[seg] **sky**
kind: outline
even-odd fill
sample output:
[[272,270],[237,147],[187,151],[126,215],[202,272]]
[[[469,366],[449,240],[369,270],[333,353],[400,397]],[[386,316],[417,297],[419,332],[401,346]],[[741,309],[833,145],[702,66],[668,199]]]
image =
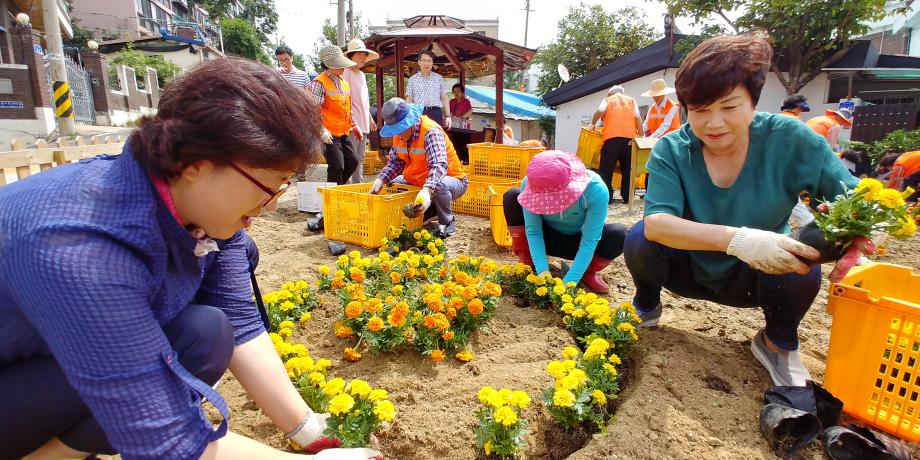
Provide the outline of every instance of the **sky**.
[[[353,7],[356,12],[360,12],[366,29],[368,24],[383,25],[389,19],[402,19],[422,14],[442,14],[462,19],[499,19],[499,40],[524,45],[525,0],[429,0],[425,1],[401,0],[353,0]],[[293,49],[295,53],[309,54],[320,36],[322,25],[327,17],[336,25],[337,6],[332,0],[274,0],[279,15],[278,34],[280,39]],[[527,47],[534,48],[548,44],[556,38],[558,21],[565,16],[570,6],[576,6],[583,1],[575,0],[531,0]],[[661,32],[663,28],[664,4],[655,0],[609,1],[584,3],[601,3],[609,12],[627,6],[635,6],[647,12],[647,22]],[[677,19],[677,27],[684,32],[692,30],[686,19]]]

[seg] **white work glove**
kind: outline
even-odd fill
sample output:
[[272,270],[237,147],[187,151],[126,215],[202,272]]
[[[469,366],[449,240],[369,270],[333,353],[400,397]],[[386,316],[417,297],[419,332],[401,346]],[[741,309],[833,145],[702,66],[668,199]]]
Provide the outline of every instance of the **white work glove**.
[[808,258],[818,257],[818,251],[787,236],[768,231],[742,227],[737,230],[725,253],[734,256],[754,268],[768,274],[782,274],[792,272],[807,273],[808,267],[795,256],[799,255]]
[[422,188],[418,193],[416,198],[416,202],[421,201],[421,212],[423,212],[429,208],[431,204],[431,198],[430,193],[427,188]]
[[370,194],[377,194],[381,191],[384,186],[383,182],[380,178],[376,178],[378,179],[375,179],[369,191]]
[[366,460],[370,459],[379,460],[383,460],[383,457],[381,453],[375,450],[367,448],[337,448],[324,450],[314,455],[314,460]]
[[322,134],[322,141],[326,144],[332,144],[333,140],[333,138],[330,132],[324,126]]
[[340,441],[326,437],[323,433],[326,428],[328,419],[330,414],[323,413],[319,414],[311,412],[307,416],[304,424],[300,429],[293,433],[285,435],[302,449],[308,452],[322,451],[322,450],[340,446]]

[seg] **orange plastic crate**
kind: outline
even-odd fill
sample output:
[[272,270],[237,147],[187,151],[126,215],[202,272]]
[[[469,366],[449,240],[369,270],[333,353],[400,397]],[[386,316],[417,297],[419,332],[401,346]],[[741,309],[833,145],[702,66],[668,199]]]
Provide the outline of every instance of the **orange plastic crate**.
[[601,149],[603,142],[601,130],[582,126],[579,137],[577,151],[577,156],[582,160],[586,167],[594,169],[599,168]]
[[844,412],[873,426],[908,440],[920,441],[920,275],[913,273],[911,268],[886,263],[871,263],[853,269],[843,282],[831,285],[827,308],[833,319],[825,376],[825,387],[844,402]]
[[545,147],[524,147],[490,143],[476,143],[468,145],[469,159],[468,173],[479,176],[488,176],[518,180],[523,179],[526,175],[527,166],[535,155],[545,150]]
[[369,186],[365,183],[323,188],[319,189],[323,196],[324,230],[327,239],[360,245],[369,248],[379,248],[390,225],[398,226],[405,224],[409,229],[422,227],[422,215],[410,219],[403,214],[402,210],[405,205],[414,201],[420,188],[408,185],[395,185],[386,188],[378,195],[368,194]]
[[502,185],[513,186],[518,185],[520,181],[499,177],[479,176],[469,175],[469,186],[467,192],[459,199],[453,202],[453,211],[458,213],[484,217],[490,217],[490,205],[491,195],[488,187],[494,185]]
[[501,247],[511,247],[512,241],[503,209],[503,196],[505,192],[514,186],[493,185],[489,187],[490,197],[490,226],[494,241]]

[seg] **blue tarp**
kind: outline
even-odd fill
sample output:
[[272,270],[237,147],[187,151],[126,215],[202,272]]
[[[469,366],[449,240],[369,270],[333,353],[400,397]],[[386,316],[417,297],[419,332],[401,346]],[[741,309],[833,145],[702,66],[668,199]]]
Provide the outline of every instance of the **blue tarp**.
[[[540,105],[541,99],[537,96],[522,92],[511,90],[503,90],[503,99],[504,111],[513,114],[535,118],[539,118],[543,116],[548,116],[555,117],[555,111],[545,106]],[[468,97],[490,105],[494,107],[496,91],[495,87],[477,86],[466,86],[466,96]]]

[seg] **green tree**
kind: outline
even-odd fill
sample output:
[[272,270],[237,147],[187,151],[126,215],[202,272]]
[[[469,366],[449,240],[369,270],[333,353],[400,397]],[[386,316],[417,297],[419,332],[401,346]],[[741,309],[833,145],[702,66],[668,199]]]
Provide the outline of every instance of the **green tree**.
[[554,42],[540,49],[533,62],[541,64],[546,71],[539,79],[537,93],[543,94],[558,87],[561,81],[556,72],[557,64],[564,64],[573,76],[582,76],[602,66],[652,43],[658,38],[658,34],[646,21],[646,14],[634,7],[627,7],[609,13],[600,5],[589,5],[581,4],[576,7],[570,7],[567,15],[558,22],[559,34]]
[[243,19],[235,18],[230,18],[221,20],[221,27],[223,35],[224,47],[225,51],[230,54],[239,56],[254,60],[259,60],[263,61],[267,60],[267,55],[264,51],[257,32],[255,28],[250,23]]
[[[706,25],[705,35],[715,35],[727,33],[756,33],[770,38],[774,49],[774,58],[770,67],[790,95],[795,94],[821,73],[821,69],[826,67],[847,53],[854,44],[853,39],[867,32],[867,23],[881,19],[886,15],[885,0],[663,0],[672,15],[692,18],[694,25]],[[780,71],[780,61],[785,63],[786,72]],[[891,13],[901,13],[904,9],[894,9]],[[730,18],[740,12],[735,20]],[[723,22],[724,26],[713,21]]]
[[[208,12],[210,18],[219,21],[223,27],[223,20],[236,19],[241,19],[253,26],[261,46],[266,47],[271,44],[270,35],[277,31],[278,14],[273,0],[190,0],[191,4],[200,6]],[[236,17],[233,8],[236,3],[241,3],[242,9]],[[259,60],[270,61],[264,51]]]
[[[337,26],[332,23],[331,19],[327,18],[322,25],[321,34],[315,42],[312,54],[309,58],[314,70],[318,73],[322,71],[321,62],[319,58],[319,50],[324,46],[330,44],[338,44]],[[354,12],[355,19],[354,20],[355,27],[353,33],[355,37],[363,38],[367,36],[366,28],[361,19],[362,17],[360,12]]]
[[[391,98],[396,97],[396,86],[395,77],[385,75],[383,85],[383,100],[386,101]],[[376,77],[375,73],[366,73],[366,79],[369,91],[369,101],[371,106],[375,106],[377,102]]]
[[133,69],[137,80],[139,88],[143,88],[146,74],[146,68],[150,67],[156,70],[158,79],[158,83],[161,88],[164,87],[182,70],[180,66],[165,60],[159,56],[148,56],[137,50],[133,47],[133,43],[129,42],[124,49],[115,55],[109,62],[109,67],[108,71],[110,78],[114,78],[117,74],[116,65],[124,65]]

